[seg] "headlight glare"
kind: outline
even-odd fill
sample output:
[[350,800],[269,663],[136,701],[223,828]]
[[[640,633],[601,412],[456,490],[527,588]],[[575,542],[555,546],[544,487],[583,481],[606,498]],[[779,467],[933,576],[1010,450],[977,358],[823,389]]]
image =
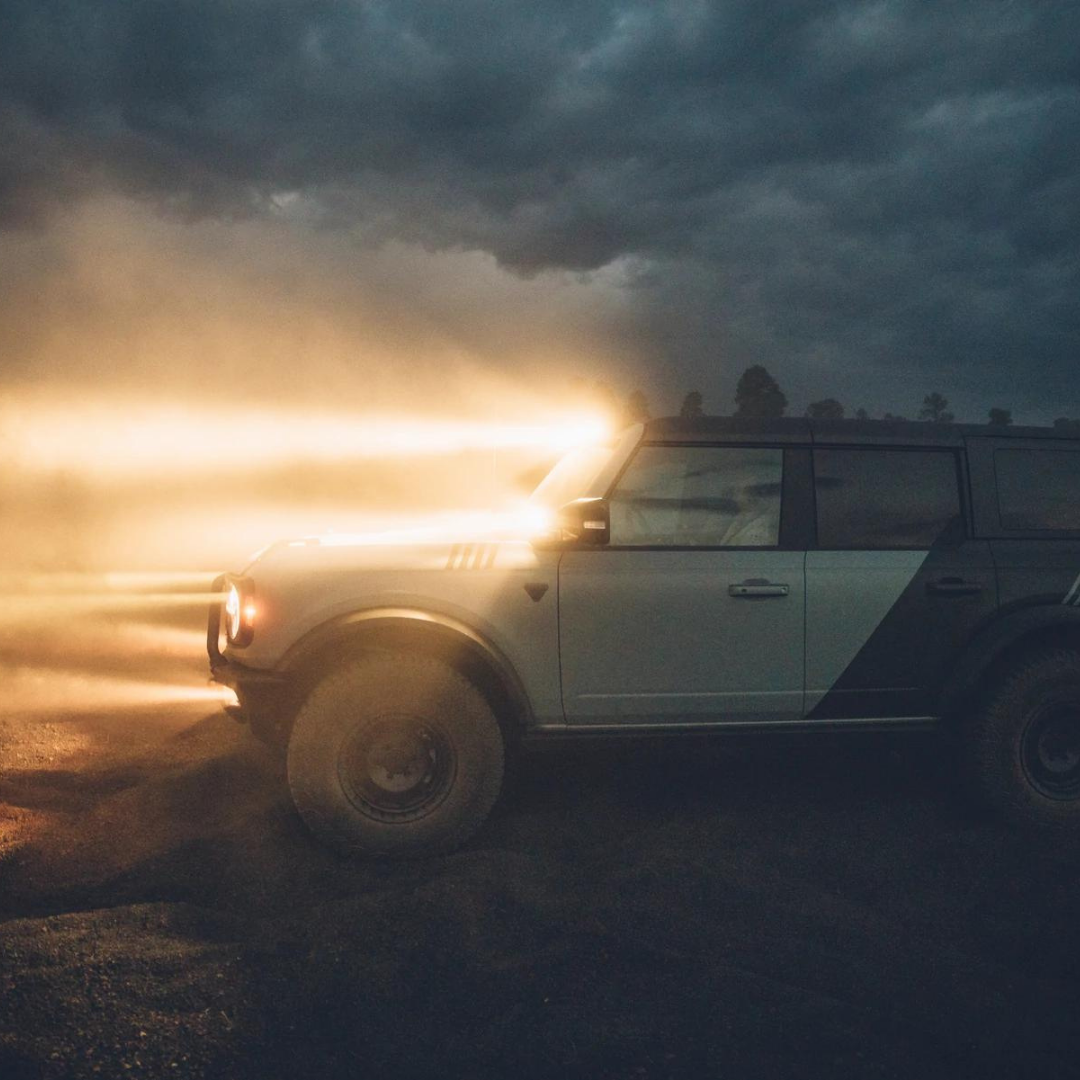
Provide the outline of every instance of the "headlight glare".
[[230,585],[225,605],[226,625],[226,630],[229,640],[233,641],[239,634],[241,610],[239,591],[235,585]]
[[228,642],[235,646],[243,646],[249,644],[253,635],[256,607],[245,582],[234,582],[229,584],[224,605],[225,627]]

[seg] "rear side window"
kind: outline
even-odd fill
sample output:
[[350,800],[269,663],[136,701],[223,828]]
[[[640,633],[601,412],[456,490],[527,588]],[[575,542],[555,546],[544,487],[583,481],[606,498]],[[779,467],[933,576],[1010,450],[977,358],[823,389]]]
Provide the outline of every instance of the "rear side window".
[[643,446],[639,449],[610,498],[610,537],[612,546],[651,547],[772,547],[779,543],[783,450],[766,448]]
[[956,528],[962,520],[956,459],[951,451],[872,449],[814,450],[815,487],[817,508],[818,544],[820,548],[894,549],[931,547],[949,528]]
[[1064,450],[1004,449],[994,453],[1001,526],[1006,529],[1021,531],[1080,531],[1080,452]]

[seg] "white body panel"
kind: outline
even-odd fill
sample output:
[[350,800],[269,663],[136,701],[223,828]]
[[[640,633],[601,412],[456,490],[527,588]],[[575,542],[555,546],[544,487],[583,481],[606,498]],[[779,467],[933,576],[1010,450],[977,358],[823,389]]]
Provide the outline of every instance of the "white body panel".
[[[804,593],[802,551],[698,550],[630,550],[568,551],[558,567],[564,704],[568,723],[652,724],[799,719],[803,712]],[[732,597],[728,586],[759,578],[789,588],[785,596]]]
[[[256,618],[254,639],[248,647],[226,649],[228,657],[255,669],[273,670],[293,645],[323,624],[355,612],[384,608],[404,608],[456,620],[475,630],[506,657],[522,681],[538,723],[562,723],[558,660],[556,552],[538,552],[525,542],[396,545],[351,544],[335,538],[278,544],[264,552],[246,572],[255,583]],[[525,585],[546,584],[548,590],[537,602],[525,591]]]

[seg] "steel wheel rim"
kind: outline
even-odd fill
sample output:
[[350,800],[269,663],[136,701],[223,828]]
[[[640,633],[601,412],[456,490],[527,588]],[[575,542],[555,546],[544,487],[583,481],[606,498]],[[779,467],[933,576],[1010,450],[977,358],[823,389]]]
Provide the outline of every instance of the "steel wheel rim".
[[355,808],[368,817],[388,823],[403,823],[418,820],[433,812],[445,799],[452,788],[457,769],[457,756],[452,742],[442,727],[430,719],[404,714],[393,714],[358,723],[343,740],[338,754],[337,770],[342,789]]
[[1043,709],[1034,715],[1024,729],[1021,747],[1022,762],[1029,781],[1035,789],[1047,798],[1058,801],[1068,801],[1080,798],[1080,702],[1062,702]]

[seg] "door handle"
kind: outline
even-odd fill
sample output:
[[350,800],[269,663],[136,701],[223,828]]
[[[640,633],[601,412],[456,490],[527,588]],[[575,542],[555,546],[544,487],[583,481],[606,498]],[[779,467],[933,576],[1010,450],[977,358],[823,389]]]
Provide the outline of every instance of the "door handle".
[[790,587],[786,584],[772,583],[762,579],[749,579],[741,583],[734,583],[729,585],[728,590],[729,596],[736,598],[774,597],[783,597],[789,595]]
[[946,577],[928,583],[927,588],[929,592],[941,595],[972,595],[983,591],[983,587],[979,582],[967,581],[958,577]]

